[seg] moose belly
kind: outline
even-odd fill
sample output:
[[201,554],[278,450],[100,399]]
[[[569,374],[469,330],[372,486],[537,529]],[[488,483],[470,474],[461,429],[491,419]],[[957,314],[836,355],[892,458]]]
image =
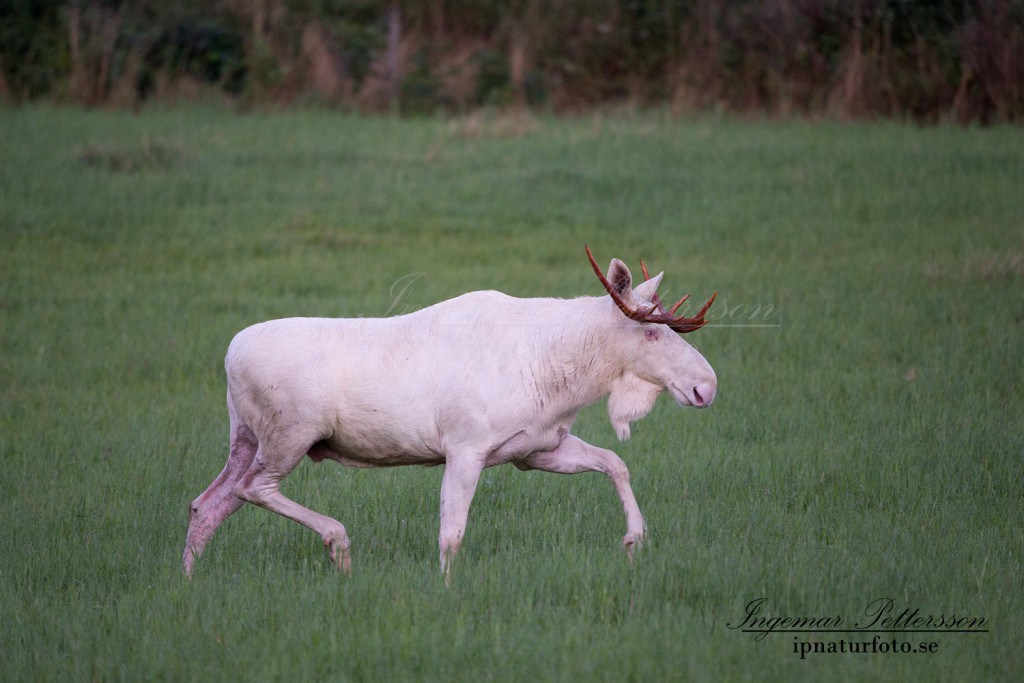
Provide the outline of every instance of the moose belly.
[[434,453],[411,453],[403,451],[390,452],[385,450],[367,453],[350,450],[328,440],[324,440],[313,444],[308,451],[308,457],[315,462],[320,462],[325,459],[333,460],[344,466],[360,468],[388,467],[406,465],[436,465],[445,463],[445,456]]
[[[328,458],[345,466],[366,468],[408,465],[437,465],[446,463],[446,454],[427,449],[413,450],[395,444],[386,445],[378,441],[373,447],[359,447],[350,442],[334,438],[315,442],[308,451],[308,456],[316,463]],[[539,434],[526,429],[504,437],[484,449],[484,467],[490,467],[522,459],[533,453],[555,450],[569,432],[569,428],[563,425]]]

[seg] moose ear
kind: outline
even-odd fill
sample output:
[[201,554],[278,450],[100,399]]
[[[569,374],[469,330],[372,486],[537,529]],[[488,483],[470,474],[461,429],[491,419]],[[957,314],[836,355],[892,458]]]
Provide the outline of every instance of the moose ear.
[[636,286],[633,290],[633,295],[635,299],[642,301],[646,303],[651,303],[663,277],[664,273],[662,272],[657,275]]
[[608,271],[607,278],[613,289],[622,299],[628,301],[632,295],[632,276],[626,264],[619,259],[612,258]]

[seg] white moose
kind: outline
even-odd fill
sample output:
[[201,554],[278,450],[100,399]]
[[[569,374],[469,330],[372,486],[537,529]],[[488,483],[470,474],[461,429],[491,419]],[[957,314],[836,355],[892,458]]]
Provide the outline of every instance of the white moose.
[[641,260],[645,281],[635,287],[625,263],[614,258],[605,277],[587,246],[587,256],[609,297],[517,299],[495,291],[472,292],[406,315],[371,319],[288,318],[256,324],[235,335],[225,359],[231,451],[223,471],[191,505],[182,567],[187,576],[217,527],[247,501],[287,517],[319,533],[336,566],[350,572],[350,542],[344,525],[284,497],[278,485],[307,455],[316,462],[327,458],[352,467],[444,464],[440,495],[440,565],[446,576],[463,539],[472,498],[483,468],[502,464],[567,474],[598,470],[611,478],[624,509],[627,529],[623,542],[629,553],[645,536],[645,523],[630,486],[628,468],[614,452],[590,445],[569,433],[580,408],[609,395],[608,414],[620,440],[630,436],[630,422],[646,416],[664,389],[682,406],[706,407],[715,399],[717,376],[700,353],[676,335],[701,328],[714,294],[694,317],[674,317],[686,297],[667,310],[655,293],[664,273],[650,278]]

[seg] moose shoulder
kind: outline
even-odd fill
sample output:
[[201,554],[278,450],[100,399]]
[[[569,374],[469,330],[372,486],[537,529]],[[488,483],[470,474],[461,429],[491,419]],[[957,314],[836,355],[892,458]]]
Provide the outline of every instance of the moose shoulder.
[[231,447],[225,469],[191,505],[182,567],[188,575],[216,528],[247,501],[283,515],[318,532],[337,567],[350,571],[349,539],[344,525],[284,497],[278,485],[307,455],[315,461],[331,459],[348,466],[373,467],[415,464],[443,464],[439,541],[441,569],[447,573],[464,535],[470,504],[482,469],[501,464],[560,473],[599,471],[610,476],[624,508],[627,530],[623,543],[630,550],[644,538],[645,524],[630,487],[627,467],[614,452],[588,444],[569,433],[580,408],[607,396],[610,419],[620,439],[629,438],[629,423],[646,415],[660,392],[668,391],[681,406],[705,407],[713,401],[718,385],[708,361],[676,334],[700,328],[714,295],[694,317],[674,317],[683,300],[667,310],[656,293],[662,274],[634,286],[630,270],[616,258],[604,275],[587,248],[587,256],[609,296],[571,299],[519,299],[496,292],[472,292],[404,316],[374,319],[289,318],[257,324],[238,333],[229,346],[225,362]]

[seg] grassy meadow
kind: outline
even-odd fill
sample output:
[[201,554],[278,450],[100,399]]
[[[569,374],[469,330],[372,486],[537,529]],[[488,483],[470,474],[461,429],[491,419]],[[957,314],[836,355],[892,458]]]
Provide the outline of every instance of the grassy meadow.
[[[239,114],[198,106],[131,114],[29,106],[0,113],[0,681],[212,680],[1014,681],[1024,672],[1024,132],[1019,129],[920,128],[892,123],[750,122],[623,113],[562,120],[485,115],[461,120],[366,118],[321,111]],[[626,525],[611,483],[601,475],[560,476],[505,467],[484,471],[450,588],[440,578],[436,554],[440,468],[355,470],[305,461],[284,483],[285,494],[346,524],[353,542],[353,575],[336,573],[315,533],[249,505],[219,528],[190,582],[179,570],[189,502],[218,474],[228,454],[222,355],[235,331],[275,316],[390,316],[479,288],[526,296],[597,295],[583,243],[604,263],[613,256],[665,270],[664,298],[720,292],[708,327],[689,336],[719,373],[719,396],[709,410],[681,410],[667,397],[618,444],[601,403],[583,411],[574,432],[623,456],[648,524],[649,541],[631,564],[619,547]],[[892,614],[983,619],[982,632],[774,633],[742,633],[745,605],[763,597],[762,617],[841,617],[843,626],[866,625],[873,600],[892,599]],[[800,644],[872,641],[911,643],[915,652],[820,652],[799,656]]]

